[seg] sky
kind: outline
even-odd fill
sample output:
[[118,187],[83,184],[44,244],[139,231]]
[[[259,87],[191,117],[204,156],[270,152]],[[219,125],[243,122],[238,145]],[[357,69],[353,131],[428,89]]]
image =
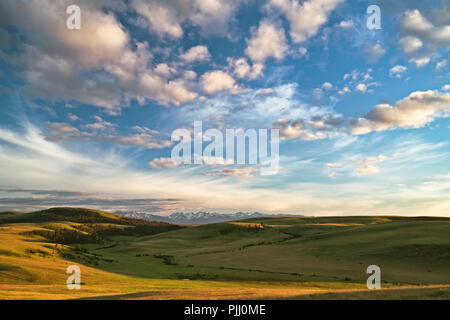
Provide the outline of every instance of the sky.
[[[75,206],[117,211],[135,211],[161,214],[202,211],[228,213],[241,211],[318,216],[363,215],[450,216],[450,60],[450,5],[448,1],[250,0],[169,0],[27,1],[5,0],[0,2],[0,210],[35,210],[55,206]],[[170,137],[176,129],[193,130],[194,121],[201,121],[204,129],[279,129],[279,171],[273,175],[261,175],[261,165],[218,161],[176,165],[170,157],[176,143]],[[70,4],[80,7],[80,29],[67,27],[73,13],[65,11]],[[375,10],[366,11],[371,4],[379,7],[379,28],[373,28]]]

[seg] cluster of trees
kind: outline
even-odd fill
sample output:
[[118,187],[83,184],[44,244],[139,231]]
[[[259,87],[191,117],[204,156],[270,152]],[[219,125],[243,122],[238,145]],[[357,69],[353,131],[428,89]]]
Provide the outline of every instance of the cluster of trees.
[[34,230],[27,233],[31,235],[38,235],[43,237],[54,243],[68,244],[75,243],[105,243],[105,237],[118,235],[139,236],[150,235],[173,230],[180,228],[180,227],[173,225],[169,225],[169,224],[161,226],[147,225],[145,224],[134,226],[87,224],[81,224],[73,227],[73,230],[61,228],[52,230]]
[[159,259],[163,259],[163,263],[167,265],[177,265],[174,261],[174,257],[170,255],[154,254],[153,257]]
[[220,235],[225,235],[232,232],[239,231],[257,231],[261,230],[265,227],[263,223],[251,223],[244,225],[225,224],[219,231]]

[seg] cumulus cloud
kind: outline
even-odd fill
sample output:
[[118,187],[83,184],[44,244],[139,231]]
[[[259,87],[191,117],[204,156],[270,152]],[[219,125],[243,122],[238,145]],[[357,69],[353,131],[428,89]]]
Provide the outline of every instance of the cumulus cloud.
[[200,61],[208,60],[210,57],[210,55],[207,47],[203,45],[199,45],[191,48],[186,52],[180,56],[182,60],[189,62]]
[[[140,73],[138,76],[138,84],[134,89],[137,97],[141,97],[153,99],[163,104],[172,103],[177,106],[194,100],[198,94],[189,88],[186,84],[185,79],[177,79],[168,81],[163,77],[156,74],[146,73]],[[130,88],[131,93],[133,89],[134,88]]]
[[400,44],[405,52],[407,54],[411,57],[410,62],[416,64],[417,67],[422,67],[426,65],[430,62],[430,57],[438,52],[439,48],[446,48],[450,43],[450,25],[448,25],[448,20],[433,20],[437,23],[442,25],[435,25],[425,18],[419,10],[415,9],[405,11],[401,18],[400,27],[405,36],[400,39]]
[[421,40],[415,37],[411,36],[407,36],[400,39],[400,44],[405,52],[409,54],[416,52],[419,49],[423,46],[423,44]]
[[65,28],[65,9],[69,2],[44,0],[20,2],[4,1],[0,4],[0,26],[13,26],[23,40],[15,52],[8,57],[7,61],[22,71],[21,75],[25,78],[26,91],[31,97],[45,98],[55,101],[75,101],[105,108],[111,113],[115,113],[132,98],[142,101],[146,99],[155,100],[165,105],[172,104],[178,105],[195,99],[197,95],[191,90],[188,82],[184,79],[176,79],[168,80],[170,69],[159,66],[153,71],[150,67],[153,57],[146,42],[132,41],[130,35],[110,10],[113,2],[99,1],[80,1],[83,7],[82,28],[74,31]]
[[389,70],[389,72],[390,76],[394,77],[401,78],[402,74],[407,71],[407,67],[401,65],[397,65],[393,67]]
[[401,22],[401,26],[403,31],[419,38],[423,41],[429,42],[438,45],[445,45],[450,44],[450,25],[439,26],[435,26],[424,17],[419,10],[415,9],[416,10],[407,10],[404,14]]
[[288,48],[285,35],[283,29],[277,27],[272,23],[267,20],[264,20],[260,22],[258,29],[252,32],[252,37],[247,42],[247,47],[245,52],[252,60],[252,61],[261,63],[265,61],[267,58],[272,57],[279,60],[283,58]]
[[418,68],[426,66],[430,61],[430,57],[426,56],[423,57],[410,59],[409,61],[412,63],[414,63]]
[[361,135],[376,131],[390,130],[400,128],[420,128],[440,117],[446,117],[450,116],[450,85],[444,85],[441,92],[437,90],[419,91],[413,92],[407,97],[399,101],[392,105],[386,103],[378,104],[364,116],[358,119],[346,118],[338,114],[329,113],[321,114],[310,117],[306,115],[295,120],[291,119],[280,119],[272,125],[280,130],[280,139],[286,139],[319,140],[346,134]]
[[366,82],[373,79],[371,75],[371,72],[374,71],[370,68],[365,72],[356,70],[353,70],[349,73],[344,74],[343,79],[349,81],[350,83],[361,82]]
[[131,3],[133,7],[139,15],[145,18],[147,23],[148,28],[154,31],[161,36],[166,34],[177,39],[183,35],[183,29],[179,23],[179,19],[175,11],[171,9],[168,5],[162,2],[158,2],[154,1],[150,2],[141,0],[136,0]]
[[344,94],[348,93],[352,91],[347,87],[345,87],[337,92],[341,95],[346,95]]
[[290,34],[294,43],[299,43],[304,41],[317,34],[320,27],[327,22],[330,14],[342,0],[308,0],[301,3],[297,0],[271,0],[270,2],[271,6],[275,8],[284,14],[290,25]]
[[239,59],[228,58],[227,60],[230,66],[233,71],[233,74],[237,76],[236,77],[241,79],[244,78],[254,79],[261,75],[262,73],[263,68],[263,64],[259,63],[254,63],[251,67],[245,58],[237,58]]
[[367,87],[366,84],[362,83],[360,83],[356,85],[355,88],[356,91],[363,92],[363,93],[367,91]]
[[165,63],[158,63],[154,68],[155,73],[165,78],[169,78],[170,77],[174,74],[176,74],[177,70],[174,68]]
[[430,90],[426,91],[417,91],[412,93],[407,97],[397,102],[395,105],[383,104],[378,105],[362,118],[351,121],[351,134],[365,134],[374,131],[379,131],[400,128],[417,128],[422,127],[431,122],[436,118],[448,114],[450,110],[450,93],[446,93],[435,90]]
[[182,37],[184,33],[182,25],[187,22],[193,25],[200,27],[204,33],[226,35],[230,21],[232,21],[235,13],[237,9],[243,1],[237,0],[232,1],[226,0],[169,0],[165,1],[151,0],[146,1],[142,0],[133,0],[131,5],[139,17],[137,24],[161,36],[168,36],[174,38],[178,38]]
[[333,86],[330,82],[325,82],[322,84],[322,88],[326,90],[330,90],[334,87]]
[[217,70],[215,71],[209,71],[202,75],[202,87],[204,92],[210,94],[221,91],[226,90],[237,90],[238,88],[237,84],[236,84],[234,79],[227,73],[223,71]]
[[308,141],[325,139],[335,135],[337,131],[344,127],[344,120],[340,115],[327,114],[320,116],[312,116],[309,120],[301,119],[294,120],[288,119],[278,119],[273,125],[274,128],[279,128],[280,139],[293,139],[297,138]]
[[300,119],[298,120],[280,119],[274,124],[275,128],[279,128],[280,138],[283,139],[290,139],[299,138],[303,140],[309,140],[307,141],[314,140],[324,139],[328,136],[321,132],[315,132],[311,129],[307,127],[304,120]]

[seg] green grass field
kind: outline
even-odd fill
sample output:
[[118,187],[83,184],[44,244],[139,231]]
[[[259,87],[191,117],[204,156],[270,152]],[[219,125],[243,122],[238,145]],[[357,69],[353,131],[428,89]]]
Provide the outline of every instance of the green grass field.
[[[197,226],[181,227],[126,218],[95,210],[68,208],[55,208],[35,213],[0,213],[0,299],[69,299],[78,298],[101,299],[450,299],[450,219],[433,217],[339,217],[305,218],[290,217],[250,219],[244,221]],[[72,264],[80,265],[82,283],[81,290],[67,290],[65,269]],[[366,267],[377,264],[381,269],[382,290],[368,290],[366,286]]]

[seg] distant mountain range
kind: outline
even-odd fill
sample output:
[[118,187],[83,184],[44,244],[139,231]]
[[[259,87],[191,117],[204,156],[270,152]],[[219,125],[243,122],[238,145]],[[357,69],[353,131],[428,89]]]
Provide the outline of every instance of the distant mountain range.
[[[204,212],[200,211],[195,213],[191,212],[176,212],[166,216],[162,216],[143,212],[123,211],[116,211],[115,213],[123,216],[150,221],[157,221],[166,222],[174,224],[206,224],[222,222],[264,217],[276,217],[287,216],[287,215],[277,214],[267,214],[256,212],[251,213],[247,212],[239,212],[228,214]],[[303,217],[303,215],[289,215],[293,217]]]

